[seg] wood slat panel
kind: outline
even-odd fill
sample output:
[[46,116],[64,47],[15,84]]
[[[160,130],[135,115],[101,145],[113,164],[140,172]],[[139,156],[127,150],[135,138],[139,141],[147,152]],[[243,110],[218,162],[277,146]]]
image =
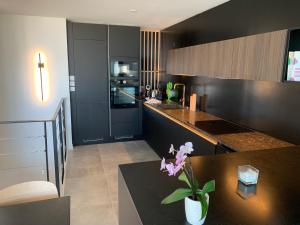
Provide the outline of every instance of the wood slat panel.
[[160,61],[160,38],[161,40],[160,32],[156,31],[142,30],[141,33],[142,40],[140,44],[141,44],[140,48],[141,48],[142,55],[141,60],[141,85],[143,86],[147,85],[151,85],[152,89],[157,89],[159,83]]

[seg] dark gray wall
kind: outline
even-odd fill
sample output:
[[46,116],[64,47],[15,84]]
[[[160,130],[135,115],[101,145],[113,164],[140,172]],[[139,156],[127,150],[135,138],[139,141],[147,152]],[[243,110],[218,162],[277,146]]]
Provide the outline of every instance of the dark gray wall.
[[284,29],[298,27],[300,26],[300,15],[299,11],[300,5],[300,0],[231,0],[231,1],[188,19],[163,30],[163,32],[171,33],[175,33],[181,37],[178,40],[180,46],[188,46],[203,43],[216,41],[238,37]]
[[271,135],[275,137],[283,139],[296,144],[300,144],[300,118],[299,120],[300,110],[299,104],[300,102],[300,87],[298,83],[278,83],[274,82],[234,80],[213,79],[202,77],[186,77],[181,80],[188,85],[188,89],[187,97],[192,93],[197,93],[198,96],[206,94],[207,96],[206,111],[210,113],[231,121],[236,122]]
[[[183,82],[187,84],[188,94],[195,91],[199,95],[207,94],[207,112],[214,114],[228,120],[235,122],[240,123],[255,129],[296,144],[300,144],[300,120],[297,115],[300,115],[300,83],[282,83],[255,81],[213,79],[202,77],[183,77],[164,75],[162,77],[162,87],[169,80]],[[292,0],[231,0],[231,1],[165,29],[162,33],[162,59],[165,63],[168,49],[216,41],[255,34],[296,27],[300,27],[300,15],[298,11],[300,7],[300,1]],[[163,70],[166,65],[162,65]]]

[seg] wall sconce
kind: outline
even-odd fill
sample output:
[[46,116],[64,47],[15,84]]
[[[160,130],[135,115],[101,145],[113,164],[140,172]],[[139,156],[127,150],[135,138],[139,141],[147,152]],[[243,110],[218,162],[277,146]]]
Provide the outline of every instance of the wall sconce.
[[34,57],[35,72],[36,88],[36,92],[38,97],[40,101],[45,102],[48,100],[49,96],[49,81],[47,63],[46,55],[42,52],[37,52]]

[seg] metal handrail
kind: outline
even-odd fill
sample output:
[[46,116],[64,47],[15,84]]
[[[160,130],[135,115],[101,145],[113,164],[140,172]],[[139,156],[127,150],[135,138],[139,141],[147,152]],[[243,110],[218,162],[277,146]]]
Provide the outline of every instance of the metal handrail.
[[60,112],[61,107],[64,103],[65,102],[65,98],[62,98],[59,103],[57,108],[53,116],[51,117],[53,118],[48,121],[55,121],[57,117],[59,112]]
[[51,118],[52,119],[47,119],[31,120],[23,120],[7,121],[0,121],[0,125],[5,124],[10,124],[27,123],[35,123],[50,122],[54,121],[56,119],[62,105],[63,103],[64,105],[65,99],[66,98],[62,98],[59,103],[57,108],[55,112]]

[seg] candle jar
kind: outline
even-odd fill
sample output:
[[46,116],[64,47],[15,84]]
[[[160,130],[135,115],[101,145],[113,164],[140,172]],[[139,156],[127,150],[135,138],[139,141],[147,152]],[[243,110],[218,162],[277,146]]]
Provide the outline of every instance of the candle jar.
[[257,184],[259,172],[259,170],[250,165],[244,165],[242,166],[238,166],[238,180],[242,182],[242,183],[246,185],[250,185]]

